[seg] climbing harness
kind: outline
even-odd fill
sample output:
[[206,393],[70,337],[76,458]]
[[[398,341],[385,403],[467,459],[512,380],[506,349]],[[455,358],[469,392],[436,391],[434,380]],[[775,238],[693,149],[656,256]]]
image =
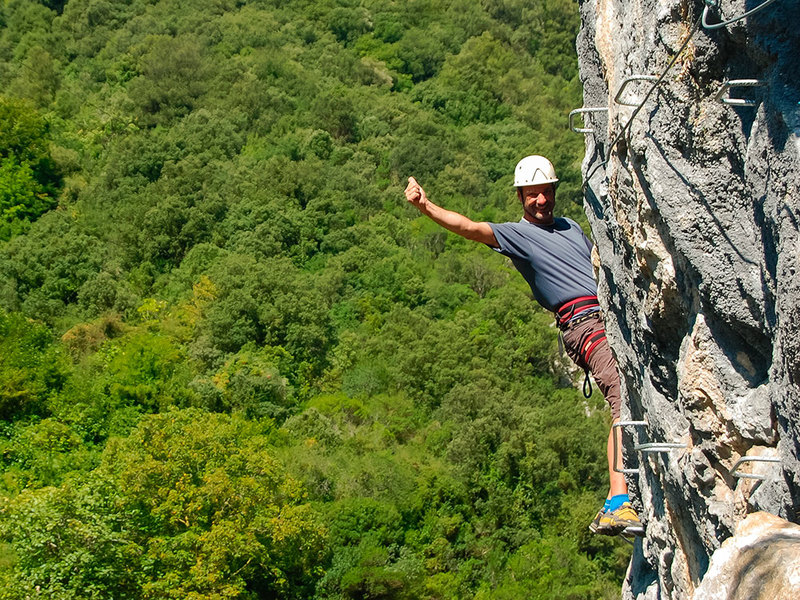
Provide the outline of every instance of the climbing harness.
[[587,362],[590,355],[593,351],[606,337],[606,333],[604,329],[597,331],[590,336],[583,345],[580,350],[582,359]]
[[[559,335],[559,346],[563,351],[563,331],[572,327],[594,316],[598,311],[600,307],[597,296],[582,296],[567,302],[556,308],[555,313],[557,325],[561,331]],[[591,334],[587,340],[578,349],[578,353],[583,365],[585,376],[583,384],[583,394],[586,399],[590,398],[593,392],[588,364],[588,358],[594,350],[607,336],[604,328]]]
[[584,364],[585,377],[583,385],[583,394],[586,399],[590,398],[592,394],[592,387],[590,377],[590,371],[588,365],[588,361],[589,357],[594,350],[602,341],[606,339],[606,333],[604,328],[592,333],[579,349],[579,353]]
[[563,328],[570,324],[574,324],[578,322],[575,318],[580,318],[581,313],[593,308],[599,308],[599,301],[597,295],[585,296],[576,298],[565,303],[555,309],[556,318],[559,328]]
[[[592,396],[593,391],[588,367],[584,367],[584,372],[585,374],[582,391],[585,398],[588,399]],[[560,331],[558,337],[559,354],[564,357],[565,349],[563,337],[563,331]],[[577,320],[579,321],[583,320],[583,316]],[[603,331],[603,338],[605,335]]]
[[585,399],[591,398],[593,391],[591,383],[590,374],[588,368],[584,369],[585,374],[582,391]]

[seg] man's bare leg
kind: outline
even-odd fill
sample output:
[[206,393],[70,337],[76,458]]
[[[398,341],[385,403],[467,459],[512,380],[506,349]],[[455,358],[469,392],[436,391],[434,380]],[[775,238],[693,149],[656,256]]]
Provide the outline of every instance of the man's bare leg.
[[[617,439],[616,464],[621,469],[623,465],[621,433],[621,429],[612,427],[608,437],[607,451],[610,485],[608,497],[609,499],[613,496],[621,494],[628,494],[627,484],[623,473],[614,472],[614,435]],[[619,419],[613,419],[612,425],[619,421]]]
[[[607,450],[608,463],[609,467],[610,487],[606,504],[589,527],[593,532],[608,535],[615,535],[622,532],[628,527],[641,527],[641,523],[637,514],[628,501],[628,489],[623,473],[615,472],[614,467],[616,454],[616,463],[621,469],[622,461],[621,429],[612,427],[608,437]],[[616,453],[615,452],[614,436],[616,436]],[[620,419],[614,419],[612,423],[617,423]]]

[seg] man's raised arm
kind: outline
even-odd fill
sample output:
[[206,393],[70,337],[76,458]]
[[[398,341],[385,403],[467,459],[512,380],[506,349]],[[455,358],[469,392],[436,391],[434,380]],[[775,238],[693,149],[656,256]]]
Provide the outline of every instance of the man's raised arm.
[[405,193],[407,200],[421,212],[446,229],[467,239],[486,244],[492,247],[499,247],[492,229],[487,222],[476,222],[456,212],[441,208],[430,201],[427,197],[423,189],[413,177],[409,177],[408,184]]

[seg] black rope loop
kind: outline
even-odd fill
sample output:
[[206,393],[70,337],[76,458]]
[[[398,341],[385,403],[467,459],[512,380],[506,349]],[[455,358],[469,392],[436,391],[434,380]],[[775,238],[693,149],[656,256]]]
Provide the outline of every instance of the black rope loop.
[[[592,395],[593,392],[589,372],[588,368],[585,371],[585,377],[583,385],[583,394],[586,399],[589,399]],[[588,387],[588,392],[586,391]]]

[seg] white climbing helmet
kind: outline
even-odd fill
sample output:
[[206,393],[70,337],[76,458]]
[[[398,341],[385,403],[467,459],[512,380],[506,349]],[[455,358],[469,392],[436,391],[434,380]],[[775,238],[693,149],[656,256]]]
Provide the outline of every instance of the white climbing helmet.
[[515,169],[514,186],[519,187],[545,184],[558,182],[553,165],[547,158],[537,155],[532,155],[524,158],[518,162]]

